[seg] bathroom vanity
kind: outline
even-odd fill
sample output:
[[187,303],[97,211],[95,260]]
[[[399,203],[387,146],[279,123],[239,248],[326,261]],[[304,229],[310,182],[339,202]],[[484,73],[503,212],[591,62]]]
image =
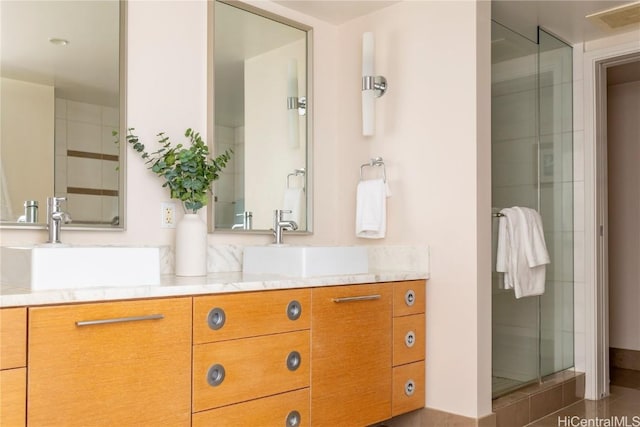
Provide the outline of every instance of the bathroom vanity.
[[[3,295],[0,314],[2,333],[2,371],[1,425],[173,425],[198,426],[213,425],[362,426],[384,421],[396,415],[425,407],[425,278],[382,280],[383,276],[361,275],[359,283],[341,285],[314,278],[305,280],[262,281],[258,291],[256,282],[225,284],[194,283],[200,279],[158,288],[149,287],[131,291],[139,296],[112,301],[81,302],[83,293],[74,294],[76,301],[70,303],[62,297],[54,302],[54,293],[32,293],[32,303],[27,303],[30,295]],[[24,301],[24,307],[8,307],[12,298]],[[119,290],[109,297],[116,299],[126,291]],[[145,295],[145,291],[164,295]]]

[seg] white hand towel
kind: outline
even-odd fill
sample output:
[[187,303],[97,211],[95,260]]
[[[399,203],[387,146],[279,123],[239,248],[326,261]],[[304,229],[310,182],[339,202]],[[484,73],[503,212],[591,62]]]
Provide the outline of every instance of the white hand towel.
[[359,181],[357,188],[356,213],[356,236],[362,238],[368,238],[375,239],[384,238],[386,233],[386,200],[388,193],[387,185],[383,179]]
[[528,263],[531,268],[542,265],[549,264],[550,260],[545,241],[541,217],[537,211],[533,209],[521,207],[514,208],[519,211],[521,218],[524,222],[524,247]]
[[285,210],[289,210],[292,212],[283,214],[283,220],[293,221],[297,224],[299,229],[305,228],[305,224],[302,224],[304,207],[304,192],[302,188],[286,188],[284,193],[283,208]]
[[504,285],[506,289],[514,288],[516,298],[539,295],[543,294],[545,290],[546,265],[550,262],[544,239],[544,234],[542,230],[542,222],[538,213],[534,209],[514,207],[504,209],[500,212],[505,216],[500,217],[498,245],[496,260],[496,271],[504,273]]

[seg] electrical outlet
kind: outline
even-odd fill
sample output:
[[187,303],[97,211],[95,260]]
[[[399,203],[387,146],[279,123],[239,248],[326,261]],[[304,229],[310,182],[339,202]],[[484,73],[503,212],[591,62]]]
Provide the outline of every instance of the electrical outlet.
[[175,228],[176,216],[176,204],[173,202],[161,202],[161,228]]

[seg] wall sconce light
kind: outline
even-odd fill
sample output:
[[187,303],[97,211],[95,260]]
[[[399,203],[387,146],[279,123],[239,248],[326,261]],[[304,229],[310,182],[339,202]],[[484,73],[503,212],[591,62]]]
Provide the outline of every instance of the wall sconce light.
[[375,129],[375,98],[380,97],[385,94],[387,87],[387,81],[385,77],[381,76],[376,76],[374,70],[374,37],[372,32],[363,33],[362,44],[362,129],[363,135],[368,136],[374,135]]
[[297,59],[291,59],[288,64],[287,83],[287,101],[288,141],[290,148],[297,148],[299,145],[299,116],[304,116],[306,113],[306,97],[298,97],[298,84],[297,63]]

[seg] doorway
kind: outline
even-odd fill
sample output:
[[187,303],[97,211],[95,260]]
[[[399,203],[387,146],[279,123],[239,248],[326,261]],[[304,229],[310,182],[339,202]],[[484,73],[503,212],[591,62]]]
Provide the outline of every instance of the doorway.
[[640,125],[637,118],[640,114],[640,53],[636,53],[605,59],[596,63],[596,118],[597,126],[596,149],[596,222],[598,226],[597,246],[598,262],[597,286],[601,299],[598,310],[603,319],[599,371],[599,376],[603,381],[600,397],[609,393],[609,384],[640,389],[640,332],[637,327],[640,322],[640,314],[637,309],[640,299],[640,262],[640,227],[637,220],[640,216],[640,174],[637,165],[640,154]]

